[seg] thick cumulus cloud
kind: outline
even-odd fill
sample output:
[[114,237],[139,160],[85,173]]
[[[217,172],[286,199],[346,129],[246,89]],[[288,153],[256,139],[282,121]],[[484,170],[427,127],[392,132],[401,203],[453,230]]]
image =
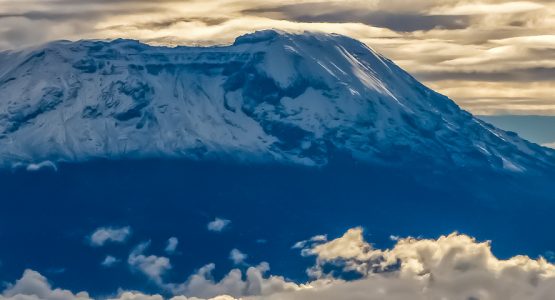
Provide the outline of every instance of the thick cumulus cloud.
[[[293,283],[283,277],[269,275],[269,265],[265,263],[247,268],[244,274],[240,269],[233,269],[219,281],[211,274],[216,266],[212,263],[201,268],[183,283],[173,284],[160,282],[164,292],[175,295],[170,300],[189,300],[278,299],[282,300],[297,299],[319,300],[336,299],[376,299],[389,300],[412,299],[450,299],[457,300],[480,299],[494,300],[517,299],[548,300],[555,296],[555,266],[542,258],[534,259],[524,256],[516,256],[506,260],[499,259],[492,254],[490,242],[479,242],[468,236],[455,233],[435,239],[396,238],[396,245],[390,249],[376,249],[365,240],[362,228],[352,228],[340,237],[329,241],[325,236],[319,236],[296,244],[294,249],[300,249],[302,255],[316,257],[316,264],[307,271],[314,279],[304,284]],[[89,300],[89,294],[83,292],[79,293],[53,288],[43,276],[36,272],[27,270],[21,279],[8,286],[0,296],[0,300],[33,299]],[[122,291],[108,299],[119,300],[163,300],[162,295],[150,295],[135,291]],[[360,275],[359,279],[349,281],[338,278],[345,272],[354,272]]]
[[46,278],[37,272],[30,270],[26,270],[22,276],[22,278],[18,280],[13,284],[8,286],[0,295],[0,300],[91,300],[88,293],[84,292],[77,293],[75,294],[70,291],[52,287]]
[[260,29],[275,28],[291,31],[315,30],[345,34],[364,41],[443,93],[447,94],[466,108],[478,114],[509,113],[526,114],[555,114],[552,96],[555,92],[555,2],[547,0],[502,1],[498,0],[451,0],[437,1],[427,0],[411,1],[409,6],[405,0],[274,0],[257,1],[235,0],[164,0],[156,1],[134,0],[113,1],[99,0],[67,0],[39,1],[0,0],[0,49],[14,48],[55,39],[112,38],[132,38],[155,44],[228,44],[238,35]]
[[[506,260],[499,260],[492,254],[489,242],[477,242],[471,237],[454,233],[447,236],[442,236],[436,240],[417,239],[413,238],[399,239],[393,249],[383,250],[375,249],[369,243],[364,240],[362,228],[354,228],[349,230],[341,237],[328,242],[313,244],[303,251],[304,255],[313,255],[317,257],[316,269],[330,263],[340,263],[346,271],[355,271],[364,275],[394,273],[403,278],[429,279],[437,282],[454,279],[455,276],[486,279],[482,276],[473,276],[489,273],[499,281],[516,282],[523,282],[534,286],[543,279],[555,277],[555,266],[549,263],[544,259],[533,260],[525,256],[516,256]],[[485,286],[490,285],[484,281]]]
[[500,260],[492,254],[489,242],[478,242],[467,235],[453,234],[434,240],[407,238],[398,240],[396,245],[391,249],[385,250],[375,249],[364,239],[361,227],[350,230],[341,237],[325,243],[312,243],[304,249],[303,254],[317,256],[317,264],[308,271],[317,278],[334,278],[333,273],[324,273],[325,266],[329,264],[341,267],[343,271],[353,271],[363,275],[362,279],[350,282],[340,282],[333,280],[322,288],[315,288],[307,290],[300,290],[294,294],[273,295],[269,299],[418,299],[549,299],[555,295],[555,267],[542,258],[536,260],[523,256],[518,256],[505,260]]
[[212,273],[215,269],[215,264],[209,264],[201,268],[194,274],[189,277],[186,282],[179,284],[167,284],[166,289],[172,292],[176,297],[181,296],[198,297],[202,299],[211,299],[218,296],[243,297],[266,297],[275,294],[294,291],[298,290],[302,287],[292,282],[288,282],[285,278],[280,276],[266,275],[270,269],[268,263],[262,263],[257,266],[248,267],[244,273],[239,269],[233,269],[219,281],[215,280]]

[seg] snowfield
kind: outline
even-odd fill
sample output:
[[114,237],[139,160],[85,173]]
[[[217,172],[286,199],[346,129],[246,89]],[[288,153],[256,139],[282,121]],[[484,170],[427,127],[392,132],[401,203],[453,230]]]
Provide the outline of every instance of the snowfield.
[[313,166],[327,165],[339,152],[366,163],[401,166],[407,165],[440,168],[481,168],[499,171],[519,172],[552,168],[555,164],[555,151],[525,141],[515,134],[497,129],[462,110],[452,100],[427,88],[392,62],[358,41],[343,36],[316,33],[292,34],[276,31],[262,31],[237,38],[233,45],[212,47],[153,47],[133,40],[54,42],[37,48],[0,53],[0,165],[6,167],[35,165],[45,162],[76,162],[98,159],[182,158],[191,159],[228,159],[253,162],[275,162]]

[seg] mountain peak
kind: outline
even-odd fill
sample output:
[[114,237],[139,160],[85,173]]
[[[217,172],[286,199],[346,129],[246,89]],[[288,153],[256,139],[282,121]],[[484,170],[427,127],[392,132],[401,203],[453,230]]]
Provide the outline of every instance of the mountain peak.
[[[245,34],[237,37],[232,45],[235,46],[246,44],[271,43],[278,41],[282,41],[283,43],[290,44],[294,41],[303,41],[307,43],[319,44],[321,46],[328,43],[341,44],[346,47],[361,47],[369,49],[366,45],[355,39],[343,35],[332,33],[328,33],[316,31],[290,32],[276,29],[269,29],[265,30],[260,30]],[[371,50],[369,51],[373,52],[375,51]]]
[[287,33],[283,31],[272,29],[267,30],[255,31],[255,32],[242,35],[236,38],[234,44],[232,45],[251,44],[258,43],[262,42],[271,41],[281,36],[282,37],[286,35]]
[[458,107],[453,101],[427,88],[392,62],[358,41],[343,36],[318,33],[294,34],[268,29],[239,37],[233,45],[221,47],[153,47],[133,40],[58,42],[41,50],[0,53],[0,93],[4,95],[0,103],[0,165],[54,161],[80,161],[98,158],[142,158],[165,157],[199,159],[228,157],[239,160],[280,162],[309,165],[325,165],[338,153],[345,153],[357,160],[385,165],[438,166],[444,168],[481,168],[497,170],[520,171],[553,167],[553,152],[482,122]]

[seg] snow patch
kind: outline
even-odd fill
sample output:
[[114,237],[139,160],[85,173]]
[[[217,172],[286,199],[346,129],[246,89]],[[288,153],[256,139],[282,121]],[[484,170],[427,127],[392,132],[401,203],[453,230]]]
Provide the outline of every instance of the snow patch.
[[57,166],[54,162],[48,161],[42,161],[44,162],[36,163],[32,163],[27,165],[26,170],[30,172],[34,172],[44,170],[49,170],[56,171],[58,170]]

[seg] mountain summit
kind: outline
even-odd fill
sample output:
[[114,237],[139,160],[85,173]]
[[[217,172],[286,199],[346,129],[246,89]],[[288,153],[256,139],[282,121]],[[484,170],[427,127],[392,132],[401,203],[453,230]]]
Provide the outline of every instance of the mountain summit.
[[503,131],[475,118],[446,97],[427,88],[392,62],[361,43],[345,36],[316,33],[293,34],[276,31],[262,31],[238,37],[232,45],[213,47],[154,47],[133,40],[54,42],[38,48],[0,53],[0,165],[10,166],[48,161],[78,162],[98,158],[116,159],[167,158],[212,159],[224,158],[264,162],[271,161],[307,165],[326,165],[338,154],[346,154],[359,161],[373,164],[403,166],[428,166],[450,168],[482,168],[491,170],[516,172],[552,168],[555,164],[555,152],[523,140],[513,133]]

